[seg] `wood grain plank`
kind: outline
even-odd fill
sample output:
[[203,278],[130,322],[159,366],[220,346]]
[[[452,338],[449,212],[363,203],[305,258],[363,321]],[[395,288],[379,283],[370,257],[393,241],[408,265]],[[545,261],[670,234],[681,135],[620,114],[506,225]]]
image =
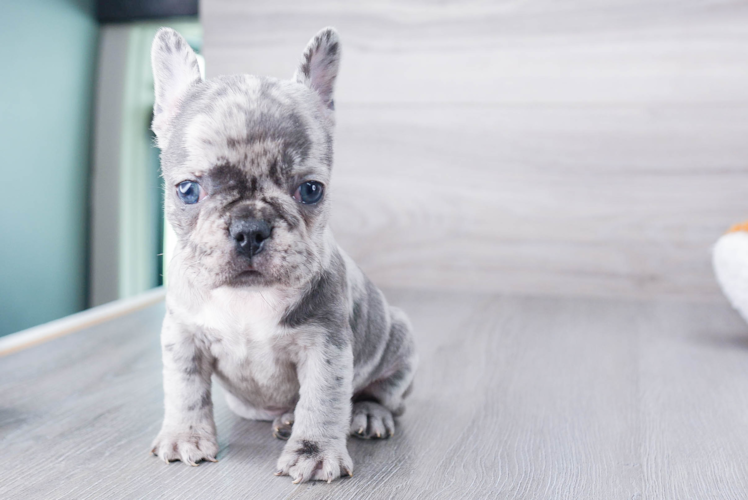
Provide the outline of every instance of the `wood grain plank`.
[[640,387],[641,427],[646,438],[641,449],[641,463],[646,486],[644,498],[706,498],[743,499],[748,488],[748,462],[733,458],[748,449],[748,435],[745,431],[748,420],[748,394],[744,385],[748,377],[748,335],[736,314],[715,314],[713,309],[697,305],[687,308],[671,303],[661,303],[653,306],[649,327],[654,334],[643,337],[640,352]]
[[342,107],[340,111],[333,190],[334,206],[332,224],[339,242],[376,281],[392,286],[440,289],[490,290],[594,295],[715,297],[719,293],[710,268],[709,249],[726,227],[725,220],[741,219],[748,211],[748,161],[748,108],[662,108],[650,110],[623,108],[436,107],[426,110],[392,108]]
[[303,46],[322,26],[335,25],[343,37],[343,61],[336,99],[340,103],[552,103],[744,103],[748,102],[748,10],[745,2],[668,1],[570,2],[339,2],[246,2],[239,0],[209,0],[202,3],[201,19],[205,28],[205,52],[208,76],[239,73],[265,74],[285,78],[291,77]]
[[269,423],[244,421],[230,413],[218,389],[214,396],[221,462],[193,468],[177,463],[167,466],[148,454],[150,442],[158,431],[162,414],[161,368],[158,335],[164,305],[158,305],[3,358],[0,371],[0,498],[133,498],[417,498],[486,498],[569,499],[630,498],[742,498],[748,484],[744,453],[748,438],[743,431],[748,413],[748,328],[726,304],[661,301],[521,297],[504,295],[401,291],[387,293],[393,302],[406,309],[414,322],[422,362],[414,391],[393,438],[380,443],[349,439],[349,448],[356,465],[355,477],[333,483],[293,486],[288,478],[273,477],[273,467],[284,443],[272,438]]
[[709,265],[709,248],[726,227],[748,214],[748,141],[748,6],[745,2],[656,1],[491,2],[267,1],[209,0],[202,5],[208,75],[242,72],[288,77],[293,71],[300,46],[323,25],[336,24],[343,37],[344,55],[336,100],[338,112],[333,227],[343,247],[380,283],[395,287],[617,296],[714,298],[720,296]]

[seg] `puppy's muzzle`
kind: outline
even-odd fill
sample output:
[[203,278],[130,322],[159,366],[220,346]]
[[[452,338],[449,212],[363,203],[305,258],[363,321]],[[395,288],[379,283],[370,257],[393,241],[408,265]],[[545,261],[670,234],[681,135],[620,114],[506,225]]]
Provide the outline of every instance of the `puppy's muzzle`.
[[230,236],[234,240],[237,252],[245,257],[250,258],[263,250],[265,241],[271,236],[271,228],[265,221],[252,218],[234,218],[231,222],[229,229]]

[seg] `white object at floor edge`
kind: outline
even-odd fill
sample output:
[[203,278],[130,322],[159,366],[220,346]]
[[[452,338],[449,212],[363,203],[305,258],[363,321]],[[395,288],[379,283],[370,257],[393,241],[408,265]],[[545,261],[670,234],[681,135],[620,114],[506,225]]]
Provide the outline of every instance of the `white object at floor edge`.
[[724,293],[734,308],[748,321],[748,231],[736,230],[723,235],[714,245],[712,255],[713,266],[716,277]]

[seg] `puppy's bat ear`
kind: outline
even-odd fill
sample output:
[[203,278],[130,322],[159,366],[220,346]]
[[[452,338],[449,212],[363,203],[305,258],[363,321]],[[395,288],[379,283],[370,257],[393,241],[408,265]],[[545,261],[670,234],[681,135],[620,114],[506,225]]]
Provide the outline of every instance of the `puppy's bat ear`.
[[304,52],[299,66],[294,76],[296,81],[305,85],[315,91],[321,99],[324,107],[330,110],[334,110],[334,102],[333,95],[335,82],[338,72],[340,56],[340,46],[338,34],[334,28],[328,27],[321,30],[308,44]]
[[165,148],[168,142],[172,121],[179,111],[185,95],[190,88],[202,80],[196,55],[182,36],[172,29],[168,28],[162,28],[157,32],[152,46],[151,57],[155,88],[154,118],[152,124],[152,129],[156,135],[158,144],[161,149]]

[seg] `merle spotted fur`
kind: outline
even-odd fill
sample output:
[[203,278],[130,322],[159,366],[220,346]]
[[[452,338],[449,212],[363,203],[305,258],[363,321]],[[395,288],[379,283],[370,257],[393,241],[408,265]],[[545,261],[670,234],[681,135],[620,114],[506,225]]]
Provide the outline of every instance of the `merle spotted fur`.
[[[387,438],[395,432],[393,417],[404,411],[404,398],[412,384],[417,362],[410,326],[403,312],[388,305],[383,295],[337,245],[328,226],[335,115],[333,93],[340,57],[338,33],[327,27],[310,41],[292,80],[240,75],[203,80],[194,52],[180,35],[168,28],[158,31],[152,51],[156,96],[153,125],[161,152],[166,216],[178,239],[169,270],[167,310],[162,332],[165,414],[162,429],[153,444],[153,452],[167,462],[177,460],[193,465],[202,460],[214,461],[218,451],[210,385],[213,378],[223,387],[229,407],[241,417],[273,421],[273,435],[288,440],[277,464],[277,475],[290,475],[294,481],[331,480],[354,471],[346,444],[348,434],[364,438]],[[255,228],[260,220],[270,235],[246,234],[256,239],[252,252],[239,252],[230,227]],[[295,193],[304,182],[317,182],[323,188],[323,198],[315,204],[301,203]],[[176,187],[187,180],[200,188],[197,203],[183,203]]]

